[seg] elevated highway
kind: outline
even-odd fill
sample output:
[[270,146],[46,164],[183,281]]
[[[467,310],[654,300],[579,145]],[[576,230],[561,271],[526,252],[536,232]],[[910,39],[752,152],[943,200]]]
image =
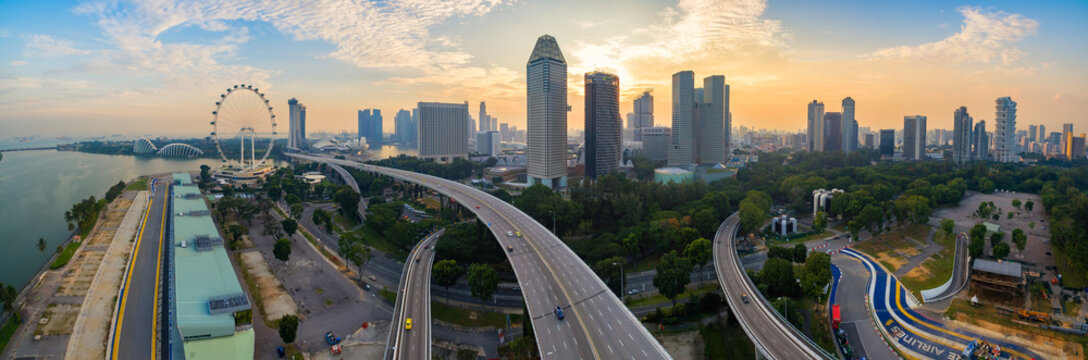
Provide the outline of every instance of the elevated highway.
[[[541,357],[547,359],[671,359],[669,355],[649,332],[581,259],[560,240],[539,223],[510,204],[472,187],[437,177],[406,171],[343,160],[299,154],[286,154],[297,159],[323,162],[359,168],[365,171],[389,176],[398,180],[421,185],[444,195],[473,212],[489,227],[506,252],[523,293]],[[557,318],[555,312],[556,307],[560,307],[566,315],[562,320]]]
[[[393,359],[431,359],[431,319],[430,306],[431,302],[430,291],[430,272],[434,257],[433,245],[444,231],[438,231],[419,242],[416,248],[411,252],[408,260],[405,265],[405,275],[399,289],[392,322],[390,340],[393,344]],[[412,319],[412,325],[410,329],[406,326],[406,319]]]

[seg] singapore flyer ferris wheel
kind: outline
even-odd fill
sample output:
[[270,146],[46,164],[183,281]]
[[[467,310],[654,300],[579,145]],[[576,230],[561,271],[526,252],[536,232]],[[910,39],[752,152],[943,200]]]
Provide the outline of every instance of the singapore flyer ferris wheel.
[[[215,109],[211,123],[212,129],[211,135],[222,158],[224,164],[232,168],[236,166],[238,170],[250,172],[255,171],[264,166],[272,150],[276,136],[276,122],[273,108],[263,94],[251,85],[241,84],[227,89],[215,103]],[[234,145],[234,139],[239,140],[238,157],[228,156],[228,151],[233,153],[233,147],[227,148],[227,144]]]

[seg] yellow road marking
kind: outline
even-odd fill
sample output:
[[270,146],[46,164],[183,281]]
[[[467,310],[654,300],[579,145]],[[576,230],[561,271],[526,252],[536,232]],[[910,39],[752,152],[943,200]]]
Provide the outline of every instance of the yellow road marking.
[[[896,295],[896,300],[895,298],[896,305],[904,315],[918,323],[920,323],[934,330],[942,332],[965,340],[969,342],[975,340],[973,338],[935,326],[927,322],[919,320],[904,309],[900,300],[901,298],[901,287],[904,291],[903,285],[897,280]],[[1002,347],[1002,350],[1020,358],[1030,359],[1024,354],[1014,350]],[[962,349],[962,347],[957,347],[958,349]]]
[[112,350],[111,359],[116,360],[117,358],[118,346],[118,340],[117,335],[121,333],[123,323],[124,313],[130,288],[132,269],[135,264],[142,238],[142,234],[145,227],[150,210],[153,203],[153,193],[150,200],[149,198],[148,206],[145,212],[144,218],[137,236],[137,240],[131,256],[128,274],[126,277],[125,292],[122,298],[121,305],[118,314],[117,326],[113,335],[114,343]]
[[168,211],[167,206],[168,202],[164,200],[163,207],[163,213],[160,225],[160,234],[158,242],[158,255],[156,269],[156,273],[154,293],[151,334],[152,332],[151,349],[151,360],[156,359],[157,322],[157,318],[159,294],[159,284],[161,275],[162,255],[163,244],[162,243],[165,226],[165,216]]

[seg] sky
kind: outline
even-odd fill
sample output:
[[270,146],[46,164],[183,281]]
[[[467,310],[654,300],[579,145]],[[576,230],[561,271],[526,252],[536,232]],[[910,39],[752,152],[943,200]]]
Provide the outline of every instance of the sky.
[[954,3],[945,1],[919,1],[601,0],[398,0],[376,1],[327,0],[299,1],[260,0],[28,1],[0,1],[0,136],[205,135],[219,94],[235,84],[252,84],[267,94],[285,130],[288,98],[297,98],[307,106],[308,130],[355,131],[357,109],[378,108],[385,114],[385,132],[393,130],[393,114],[420,101],[468,102],[474,118],[481,100],[498,120],[525,129],[525,66],[537,36],[555,35],[568,63],[569,128],[584,128],[583,74],[599,69],[620,76],[622,114],[631,110],[633,98],[653,88],[656,125],[671,125],[671,74],[684,70],[694,70],[697,79],[722,74],[730,85],[733,125],[795,131],[805,127],[806,103],[814,99],[825,102],[827,111],[841,111],[840,100],[850,95],[857,103],[856,117],[863,128],[903,128],[903,115],[928,115],[928,128],[952,128],[952,114],[960,105],[993,130],[994,99],[1010,95],[1018,104],[1018,129],[1041,123],[1051,132],[1070,122],[1078,133],[1088,129],[1088,1]]

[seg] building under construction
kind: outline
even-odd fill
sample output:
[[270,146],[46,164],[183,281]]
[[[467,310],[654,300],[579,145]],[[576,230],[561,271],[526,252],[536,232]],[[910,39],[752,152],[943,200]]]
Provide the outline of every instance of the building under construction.
[[1007,261],[994,261],[982,259],[976,259],[972,265],[971,280],[972,293],[976,294],[981,299],[989,303],[1019,306],[1023,304],[1023,297],[1026,286],[1021,264]]

